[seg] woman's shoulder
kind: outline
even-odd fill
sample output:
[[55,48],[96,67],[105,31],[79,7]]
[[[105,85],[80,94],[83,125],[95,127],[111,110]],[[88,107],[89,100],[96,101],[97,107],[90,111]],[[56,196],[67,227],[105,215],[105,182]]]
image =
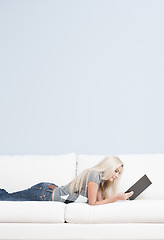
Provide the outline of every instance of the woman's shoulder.
[[92,182],[96,182],[99,186],[100,185],[101,179],[101,174],[95,170],[94,169],[90,171],[88,177],[88,183],[94,181]]
[[94,169],[91,169],[89,173],[89,175],[94,175],[92,176],[96,175],[94,176],[100,175],[100,173]]

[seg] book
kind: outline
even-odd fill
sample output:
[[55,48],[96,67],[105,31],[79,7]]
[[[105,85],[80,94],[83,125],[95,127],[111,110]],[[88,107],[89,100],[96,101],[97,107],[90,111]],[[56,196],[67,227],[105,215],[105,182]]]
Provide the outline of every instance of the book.
[[148,187],[152,184],[152,183],[149,178],[148,178],[146,174],[141,178],[133,185],[124,193],[127,193],[133,191],[134,193],[129,199],[129,200],[133,200],[137,197]]

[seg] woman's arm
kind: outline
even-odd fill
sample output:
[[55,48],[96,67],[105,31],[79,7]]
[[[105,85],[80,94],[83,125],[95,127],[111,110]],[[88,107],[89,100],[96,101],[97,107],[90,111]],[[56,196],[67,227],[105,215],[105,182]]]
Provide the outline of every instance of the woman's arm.
[[131,196],[133,195],[133,192],[127,193],[120,193],[114,196],[115,197],[108,198],[103,200],[102,196],[100,192],[101,190],[99,191],[99,195],[98,197],[98,192],[99,188],[97,183],[93,182],[89,182],[88,185],[88,200],[90,205],[100,205],[114,202],[118,200],[126,200]]
[[97,199],[99,201],[103,200],[103,192],[101,186],[98,190]]

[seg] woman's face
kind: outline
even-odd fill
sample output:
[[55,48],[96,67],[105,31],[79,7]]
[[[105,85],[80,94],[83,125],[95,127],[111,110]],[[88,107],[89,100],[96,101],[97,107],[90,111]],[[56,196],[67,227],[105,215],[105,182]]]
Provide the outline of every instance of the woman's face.
[[123,168],[122,166],[121,166],[117,168],[112,175],[112,176],[109,180],[110,182],[114,182],[115,179],[119,177],[119,175],[121,172]]

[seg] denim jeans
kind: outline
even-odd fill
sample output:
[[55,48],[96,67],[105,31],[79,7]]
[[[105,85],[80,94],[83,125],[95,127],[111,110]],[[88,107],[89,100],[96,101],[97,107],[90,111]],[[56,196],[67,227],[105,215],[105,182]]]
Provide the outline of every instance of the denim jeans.
[[[9,193],[4,189],[0,189],[0,201],[52,201],[52,194],[53,190],[49,188],[47,188],[48,186],[49,185],[53,183],[43,182],[42,182],[35,185],[30,188],[21,191],[10,193]],[[53,184],[54,186],[58,187],[57,185]]]

